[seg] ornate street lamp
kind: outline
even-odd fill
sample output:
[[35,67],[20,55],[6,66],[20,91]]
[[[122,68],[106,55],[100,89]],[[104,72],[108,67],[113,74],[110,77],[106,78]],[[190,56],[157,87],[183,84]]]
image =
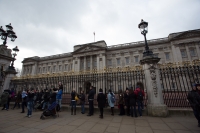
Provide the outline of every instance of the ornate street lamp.
[[2,27],[1,25],[0,30],[0,35],[2,40],[4,40],[3,45],[6,45],[8,36],[10,38],[12,39],[10,40],[14,42],[17,37],[14,31],[13,32],[13,27],[11,26],[11,22],[9,25],[6,25],[6,32]]
[[13,49],[14,53],[13,54],[13,60],[11,64],[11,67],[14,67],[15,56],[16,58],[17,54],[19,51],[19,50],[17,46],[14,48]]
[[139,23],[138,27],[141,31],[141,34],[143,34],[145,39],[145,51],[143,53],[143,57],[148,56],[153,56],[153,52],[150,50],[146,39],[146,35],[148,32],[148,22],[143,21],[143,20],[142,18],[140,25]]
[[14,48],[13,49],[14,53],[11,55],[13,55],[13,59],[11,64],[8,68],[6,72],[8,73],[9,72],[16,73],[16,71],[14,66],[15,56],[16,58],[17,54],[19,51],[19,50],[17,46]]

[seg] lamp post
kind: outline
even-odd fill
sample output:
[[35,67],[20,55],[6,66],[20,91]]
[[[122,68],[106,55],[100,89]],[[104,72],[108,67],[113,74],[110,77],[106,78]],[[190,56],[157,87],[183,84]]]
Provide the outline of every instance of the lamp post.
[[148,32],[148,22],[143,21],[143,20],[142,18],[140,25],[139,23],[138,27],[141,31],[142,32],[140,33],[144,35],[145,43],[145,51],[143,53],[143,57],[149,56],[153,56],[153,52],[150,50],[147,42],[146,35]]
[[6,25],[6,30],[3,29],[1,25],[0,30],[0,35],[2,40],[4,40],[3,45],[5,46],[7,42],[7,39],[8,37],[12,39],[10,40],[14,42],[17,37],[14,31],[13,32],[13,27],[11,26],[11,22],[9,25]]

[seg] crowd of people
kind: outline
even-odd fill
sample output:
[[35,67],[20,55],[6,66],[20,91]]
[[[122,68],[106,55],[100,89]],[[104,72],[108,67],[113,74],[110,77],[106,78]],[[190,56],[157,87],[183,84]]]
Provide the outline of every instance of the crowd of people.
[[[27,107],[27,117],[31,117],[33,109],[36,107],[37,108],[40,106],[42,110],[49,109],[47,108],[52,108],[51,105],[55,105],[55,104],[59,105],[59,108],[63,107],[62,106],[62,102],[63,86],[61,82],[59,82],[59,86],[58,89],[55,88],[51,90],[47,89],[41,91],[32,89],[28,90],[23,90],[22,92],[18,91],[15,95],[14,91],[8,90],[4,90],[3,94],[1,95],[0,102],[3,107],[2,110],[7,110],[8,112],[10,105],[10,100],[13,98],[15,102],[13,107],[11,109],[15,109],[17,105],[18,108],[22,107],[22,112],[20,113],[25,113],[25,107]],[[107,104],[109,105],[111,113],[111,115],[114,115],[114,107],[118,105],[119,113],[120,116],[125,115],[129,116],[134,117],[142,116],[142,111],[144,107],[143,99],[145,95],[143,88],[141,86],[137,86],[136,89],[130,88],[126,88],[126,90],[125,91],[119,90],[117,99],[114,93],[111,89],[108,92],[108,94],[104,94],[102,89],[99,89],[97,96],[98,107],[100,112],[99,118],[103,118],[103,112],[106,105]],[[192,90],[188,93],[187,99],[193,109],[194,115],[198,121],[198,125],[200,128],[200,84],[193,84]],[[70,103],[71,109],[71,115],[76,115],[76,109],[77,101],[79,100],[81,107],[81,113],[85,115],[85,106],[86,96],[83,90],[82,90],[80,94],[76,93],[75,89],[73,89],[71,93],[71,99]],[[87,115],[88,116],[92,116],[94,113],[94,100],[95,92],[94,87],[91,86],[87,98],[89,106],[89,111]],[[21,107],[20,105],[21,102]]]
[[[16,95],[14,90],[4,90],[3,94],[1,95],[0,102],[3,107],[2,110],[9,110],[10,102],[11,99],[14,99],[14,106],[10,109],[15,109],[16,105],[17,107],[22,109],[21,113],[25,113],[25,106],[27,109],[27,117],[31,117],[33,109],[37,109],[40,108],[43,110],[51,108],[51,104],[52,105],[56,103],[59,105],[59,109],[61,106],[62,96],[63,90],[63,86],[60,81],[59,84],[59,88],[47,89],[39,91],[40,90],[30,89],[16,92],[18,93]],[[21,102],[21,107],[20,105]]]
[[[144,108],[143,99],[145,95],[144,90],[139,86],[137,86],[135,90],[132,88],[128,89],[127,87],[125,92],[124,92],[121,90],[119,90],[118,97],[118,101],[116,100],[114,92],[111,89],[109,90],[107,95],[103,93],[103,90],[101,89],[100,88],[97,97],[98,106],[100,113],[99,117],[102,118],[103,118],[103,110],[106,106],[106,104],[108,104],[111,110],[111,115],[114,115],[114,108],[117,104],[119,109],[119,114],[120,116],[125,115],[133,117],[138,117],[137,110],[136,112],[136,107],[137,105],[138,109],[139,116],[142,116],[142,111]],[[77,94],[74,89],[73,91],[72,89],[71,96],[71,115],[76,115],[76,101],[77,101],[76,97],[80,100],[81,108],[81,113],[84,114],[85,112],[84,106],[85,104],[85,95],[83,91],[81,91],[81,94]],[[94,99],[95,91],[93,87],[91,85],[88,95],[89,112],[88,112],[87,116],[92,116],[94,113]]]
[[[59,82],[59,86],[58,89],[54,88],[55,89],[45,89],[40,91],[38,90],[31,89],[20,91],[18,91],[15,95],[15,91],[5,90],[1,96],[1,105],[3,105],[2,111],[3,110],[9,110],[10,100],[14,98],[14,106],[10,109],[14,109],[17,107],[22,109],[21,113],[25,113],[25,108],[27,108],[27,117],[31,118],[32,114],[32,110],[40,108],[42,110],[48,109],[52,105],[56,103],[58,104],[60,109],[62,106],[62,102],[63,86],[61,82]],[[119,89],[118,98],[114,98],[116,97],[113,91],[110,89],[107,95],[103,93],[103,89],[99,89],[98,95],[97,96],[97,100],[100,113],[100,118],[103,118],[103,110],[106,106],[106,104],[110,106],[111,111],[111,115],[114,115],[114,108],[117,104],[118,105],[119,111],[119,115],[135,116],[136,117],[138,116],[136,110],[136,104],[138,107],[139,116],[142,116],[143,102],[144,92],[138,85],[137,87],[134,91],[133,88],[128,89],[128,87],[124,93],[121,89],[120,91]],[[83,89],[79,95],[74,88],[71,93],[71,99],[70,103],[71,109],[71,115],[76,115],[76,110],[77,100],[81,106],[81,113],[85,115],[85,106],[86,96]],[[94,113],[94,97],[96,93],[94,89],[95,88],[91,86],[87,98],[89,106],[89,111],[87,115],[88,116],[92,116]]]

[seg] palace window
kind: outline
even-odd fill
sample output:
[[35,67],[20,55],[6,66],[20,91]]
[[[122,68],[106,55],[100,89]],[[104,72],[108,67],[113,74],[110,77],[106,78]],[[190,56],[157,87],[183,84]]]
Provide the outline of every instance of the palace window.
[[117,58],[117,66],[121,65],[120,64],[120,58]]
[[187,57],[186,50],[181,50],[181,54],[182,58],[183,58]]
[[165,53],[166,60],[170,60],[170,54],[169,53]]
[[48,66],[48,72],[50,72],[50,68],[52,67]]
[[87,68],[90,68],[90,61],[87,61]]
[[56,69],[56,66],[53,66],[53,70],[55,73]]
[[139,56],[135,56],[135,62],[139,62]]
[[195,57],[196,56],[196,52],[195,49],[191,48],[193,49],[190,49],[190,53],[191,57]]
[[130,62],[129,57],[124,58],[126,59],[126,64],[127,66]]
[[93,63],[93,66],[96,67],[97,67],[97,63],[96,59]]
[[43,73],[45,73],[45,67],[43,67]]
[[112,66],[112,60],[110,58],[108,61],[108,66]]
[[60,64],[59,66],[59,71],[63,70],[62,69],[62,66]]
[[68,64],[65,64],[65,68],[66,72],[68,70],[67,67],[68,69]]

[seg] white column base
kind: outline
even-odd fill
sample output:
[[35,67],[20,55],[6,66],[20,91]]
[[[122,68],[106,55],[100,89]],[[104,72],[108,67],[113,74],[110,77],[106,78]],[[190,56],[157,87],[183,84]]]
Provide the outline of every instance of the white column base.
[[147,112],[148,116],[161,117],[167,117],[169,114],[167,105],[163,104],[150,104],[148,105],[147,106]]

